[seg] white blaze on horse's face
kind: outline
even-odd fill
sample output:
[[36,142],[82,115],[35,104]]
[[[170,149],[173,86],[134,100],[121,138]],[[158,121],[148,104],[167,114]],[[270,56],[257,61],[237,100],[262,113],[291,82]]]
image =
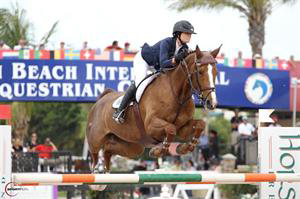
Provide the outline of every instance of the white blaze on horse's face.
[[[215,88],[215,81],[214,81],[215,79],[213,73],[213,66],[210,64],[208,64],[208,74],[210,86],[210,88]],[[214,89],[210,94],[211,98],[211,104],[214,109],[217,106],[217,102],[216,93]]]

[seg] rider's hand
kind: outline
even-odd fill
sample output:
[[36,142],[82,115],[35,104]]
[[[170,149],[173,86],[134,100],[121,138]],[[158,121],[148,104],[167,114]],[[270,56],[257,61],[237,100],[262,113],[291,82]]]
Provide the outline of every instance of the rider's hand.
[[173,56],[172,60],[172,64],[176,64],[175,58]]
[[188,55],[188,51],[184,49],[184,50],[176,55],[175,56],[175,61],[177,64],[181,62],[179,61],[181,61]]

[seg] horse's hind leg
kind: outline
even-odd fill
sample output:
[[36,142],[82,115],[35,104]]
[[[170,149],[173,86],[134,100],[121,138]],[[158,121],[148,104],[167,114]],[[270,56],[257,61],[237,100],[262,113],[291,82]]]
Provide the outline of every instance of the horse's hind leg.
[[103,148],[104,150],[104,156],[106,164],[106,167],[109,168],[110,166],[110,161],[109,161],[112,155],[119,155],[125,157],[131,158],[135,158],[144,152],[144,147],[138,144],[134,143],[130,143],[120,138],[116,135],[112,133],[105,136],[105,143]]
[[205,127],[205,122],[202,120],[190,120],[187,124],[180,129],[178,133],[180,139],[185,141],[190,139],[191,138],[190,142],[186,143],[179,144],[176,149],[176,152],[179,154],[185,154],[194,150],[198,142],[198,140],[201,134]]

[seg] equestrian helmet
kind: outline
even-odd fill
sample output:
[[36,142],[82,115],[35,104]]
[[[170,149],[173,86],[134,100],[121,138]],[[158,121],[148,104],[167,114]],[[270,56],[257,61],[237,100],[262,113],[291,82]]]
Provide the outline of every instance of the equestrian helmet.
[[181,33],[184,32],[193,34],[197,34],[194,32],[194,28],[193,26],[190,22],[185,20],[181,20],[181,21],[176,22],[173,28],[173,34],[176,34],[177,32]]

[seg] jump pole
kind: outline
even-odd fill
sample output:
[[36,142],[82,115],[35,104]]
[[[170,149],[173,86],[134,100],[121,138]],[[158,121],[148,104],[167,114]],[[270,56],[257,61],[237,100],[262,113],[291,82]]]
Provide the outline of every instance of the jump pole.
[[47,174],[37,173],[34,174],[30,173],[12,173],[12,181],[20,185],[30,185],[34,186],[43,185],[54,185],[61,184],[59,185],[90,184],[167,184],[226,184],[247,183],[270,182],[300,182],[300,173],[290,174],[249,173],[227,173],[205,174],[201,174],[167,173],[139,174],[55,174],[45,173]]

